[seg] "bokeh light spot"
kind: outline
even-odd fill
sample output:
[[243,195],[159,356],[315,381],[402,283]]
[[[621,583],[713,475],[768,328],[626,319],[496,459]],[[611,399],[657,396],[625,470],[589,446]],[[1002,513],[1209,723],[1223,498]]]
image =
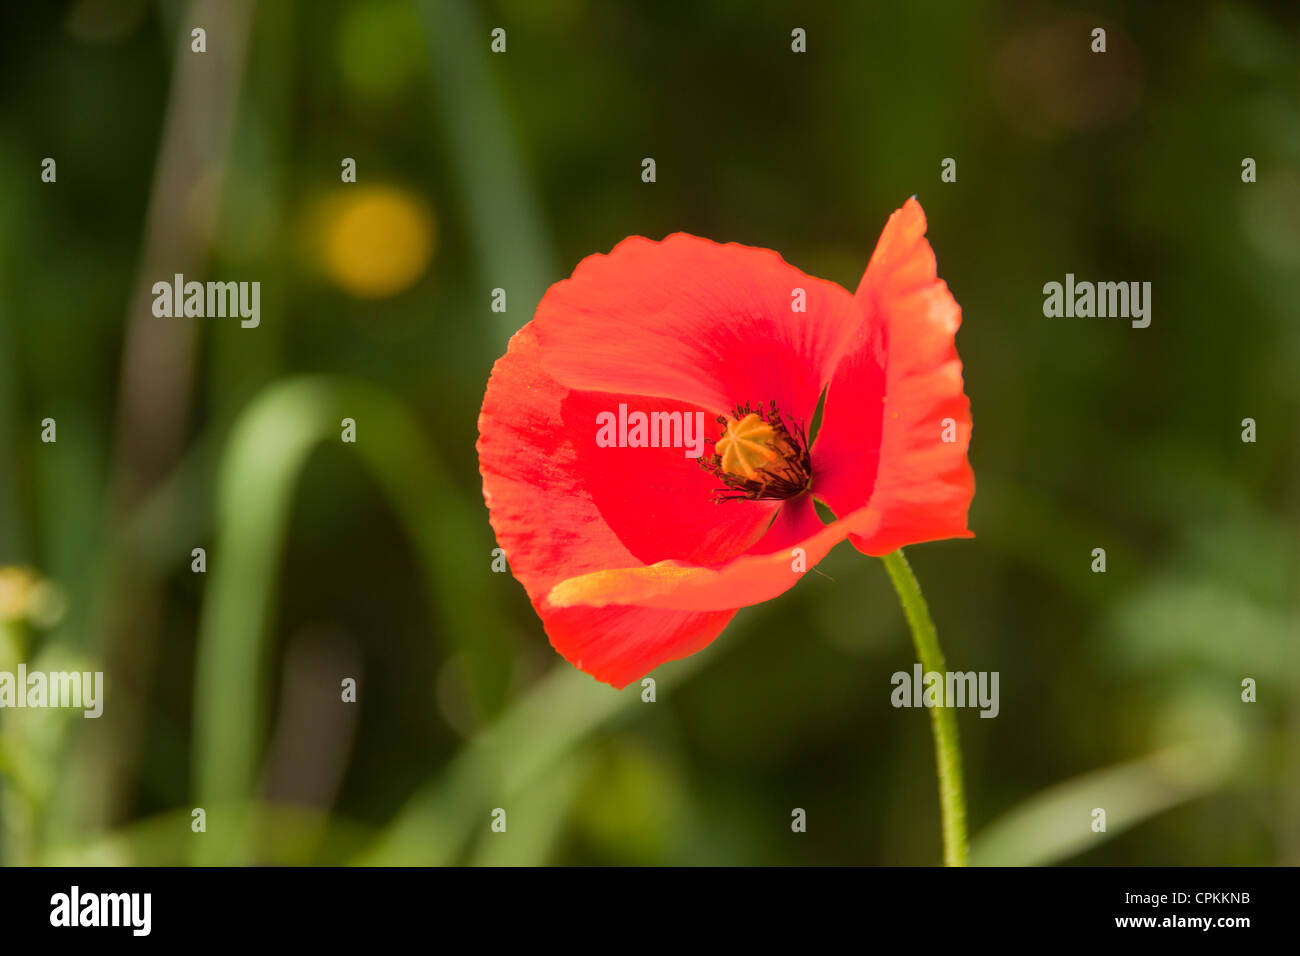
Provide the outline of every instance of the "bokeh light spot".
[[418,78],[425,65],[426,54],[423,27],[414,5],[407,0],[373,0],[367,3],[353,5],[348,8],[340,26],[338,54],[340,71],[348,91],[364,101],[393,97]]
[[428,266],[434,247],[434,224],[432,212],[422,200],[405,190],[386,187],[351,187],[337,200],[326,219],[324,252],[326,272],[334,283],[351,295],[361,298],[385,298],[403,291],[416,282]]

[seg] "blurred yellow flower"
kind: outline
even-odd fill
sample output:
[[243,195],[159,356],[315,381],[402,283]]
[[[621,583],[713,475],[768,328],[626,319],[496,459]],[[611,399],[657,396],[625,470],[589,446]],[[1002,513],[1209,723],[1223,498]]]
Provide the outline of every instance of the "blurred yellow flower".
[[27,620],[38,627],[47,627],[57,623],[63,612],[64,602],[61,591],[37,573],[29,568],[10,566],[0,566],[0,621],[12,621]]
[[420,198],[405,190],[389,186],[350,186],[332,203],[325,221],[324,248],[325,269],[331,280],[348,293],[359,298],[385,298],[403,291],[416,282],[428,266],[434,248],[434,224],[431,210]]
[[16,567],[0,567],[0,620],[9,620],[25,618],[31,601],[31,595],[39,580],[29,569]]

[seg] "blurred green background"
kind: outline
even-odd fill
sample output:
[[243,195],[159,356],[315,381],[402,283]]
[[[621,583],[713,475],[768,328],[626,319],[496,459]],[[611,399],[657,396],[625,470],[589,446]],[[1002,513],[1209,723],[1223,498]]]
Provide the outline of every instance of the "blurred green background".
[[[976,863],[1300,864],[1300,482],[1300,13],[1295,3],[834,3],[381,0],[358,2],[81,0],[4,8],[0,64],[0,667],[103,669],[108,695],[100,721],[56,710],[0,711],[0,860],[15,863],[936,863],[941,853],[928,714],[890,707],[891,673],[912,667],[911,641],[882,566],[843,546],[791,593],[740,615],[708,652],[659,670],[656,703],[596,683],[555,656],[515,579],[496,572],[473,448],[488,369],[549,284],[627,235],[681,231],[777,249],[800,269],[855,287],[886,217],[913,193],[924,203],[941,272],[964,309],[958,343],[974,410],[975,539],[911,548],[952,669],[1000,672],[1001,715],[960,712]],[[262,321],[152,318],[150,285],[180,271],[189,279],[260,280]],[[1070,272],[1081,279],[1151,281],[1152,323],[1042,317],[1042,286]],[[341,677],[358,680],[358,703],[339,703]],[[357,444],[339,442],[341,418],[357,420]],[[1107,809],[1107,833],[1091,832],[1091,808]],[[1107,53],[1088,50],[1096,26],[1107,29]],[[44,418],[57,419],[57,444],[40,442]],[[807,833],[790,832],[793,808],[807,810]],[[641,182],[642,158],[657,160],[657,183]],[[344,157],[356,159],[357,183],[339,181]],[[1258,182],[1242,183],[1242,158],[1257,160]],[[489,832],[496,807],[508,811],[507,833]],[[42,158],[57,160],[57,182],[40,181]],[[957,182],[939,181],[944,157],[957,160]],[[791,53],[793,28],[807,30],[807,53]],[[1089,571],[1096,547],[1107,549],[1107,573]],[[1240,701],[1245,677],[1258,681],[1258,702]],[[1240,441],[1244,417],[1257,421],[1258,442]],[[493,288],[507,290],[507,312],[490,311]],[[206,54],[191,52],[192,28],[206,30]],[[489,52],[495,27],[506,30],[506,53]]]

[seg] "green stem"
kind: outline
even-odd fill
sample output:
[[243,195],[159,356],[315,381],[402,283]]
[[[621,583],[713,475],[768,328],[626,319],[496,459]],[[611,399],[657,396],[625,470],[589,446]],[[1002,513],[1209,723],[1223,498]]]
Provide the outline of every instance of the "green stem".
[[[945,680],[938,685],[940,705],[930,709],[938,775],[945,864],[949,866],[966,866],[968,861],[968,841],[966,827],[966,811],[962,777],[961,754],[955,710],[945,705],[943,698],[946,684]],[[946,664],[927,605],[916,578],[901,549],[882,558],[904,610],[923,672],[946,673]]]

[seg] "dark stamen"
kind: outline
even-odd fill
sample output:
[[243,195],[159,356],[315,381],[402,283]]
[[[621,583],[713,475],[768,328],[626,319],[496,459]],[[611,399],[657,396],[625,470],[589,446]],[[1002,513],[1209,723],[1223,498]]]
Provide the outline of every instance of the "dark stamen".
[[[788,426],[773,400],[766,408],[760,404],[756,410],[747,403],[734,409],[734,420],[739,421],[750,415],[756,415],[775,432],[767,444],[777,455],[759,469],[753,477],[725,470],[721,467],[721,456],[716,453],[706,454],[699,459],[701,467],[720,480],[726,487],[715,490],[714,503],[737,500],[782,500],[793,497],[807,490],[811,483],[811,461],[804,427],[793,421]],[[716,421],[726,429],[728,418],[719,415]],[[717,439],[707,439],[706,444],[716,447]]]

